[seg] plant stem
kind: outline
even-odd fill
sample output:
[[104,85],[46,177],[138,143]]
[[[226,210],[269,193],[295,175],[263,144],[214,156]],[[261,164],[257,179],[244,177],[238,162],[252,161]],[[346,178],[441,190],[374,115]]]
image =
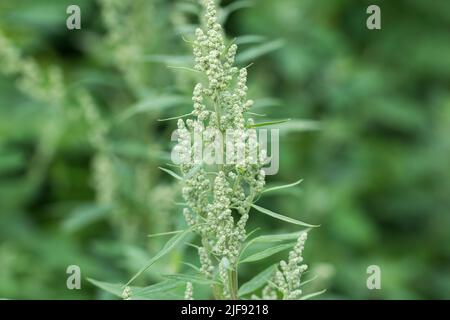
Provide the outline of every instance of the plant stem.
[[231,298],[232,300],[236,300],[238,299],[237,292],[238,287],[237,272],[237,266],[236,266],[230,271],[229,280],[229,286]]

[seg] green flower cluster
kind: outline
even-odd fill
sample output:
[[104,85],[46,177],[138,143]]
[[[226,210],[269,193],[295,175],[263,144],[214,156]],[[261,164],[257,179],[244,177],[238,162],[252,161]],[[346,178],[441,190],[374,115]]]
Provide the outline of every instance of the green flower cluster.
[[[237,44],[226,45],[221,26],[217,21],[217,13],[213,0],[204,1],[206,29],[197,29],[193,49],[195,60],[195,69],[206,76],[207,82],[196,84],[193,93],[193,113],[194,119],[178,120],[178,146],[184,183],[182,193],[187,205],[183,212],[189,226],[202,237],[202,246],[199,250],[202,273],[209,278],[218,277],[218,281],[222,282],[222,296],[226,298],[232,293],[230,274],[229,270],[235,269],[242,243],[246,237],[245,227],[249,216],[249,212],[252,202],[261,192],[265,183],[265,174],[262,168],[265,158],[265,152],[251,154],[253,150],[259,150],[255,132],[248,128],[253,123],[253,119],[247,119],[244,115],[254,102],[247,99],[247,69],[234,67]],[[214,143],[214,135],[207,132],[226,133],[241,139],[231,139],[231,148],[238,151],[225,164],[207,165],[201,161],[194,162],[195,150],[204,148],[208,142]],[[201,135],[207,139],[194,140],[194,146],[191,145],[191,138],[196,135]]]

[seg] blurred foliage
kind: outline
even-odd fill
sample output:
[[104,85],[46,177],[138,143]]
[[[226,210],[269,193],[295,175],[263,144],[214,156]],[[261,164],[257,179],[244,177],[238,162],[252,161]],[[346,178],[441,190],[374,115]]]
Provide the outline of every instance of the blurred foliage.
[[[269,178],[269,182],[292,182],[302,177],[305,181],[290,194],[270,195],[260,201],[266,208],[322,226],[309,234],[305,259],[318,277],[313,286],[329,289],[323,298],[382,299],[405,299],[450,298],[450,41],[450,1],[435,0],[432,6],[424,0],[393,1],[257,0],[252,1],[223,1],[227,34],[240,43],[240,64],[254,62],[249,71],[250,96],[255,98],[258,111],[274,119],[293,118],[321,121],[319,131],[302,132],[295,123],[282,129],[280,174]],[[196,21],[196,1],[136,0],[132,1],[110,0],[88,1],[19,0],[0,2],[0,36],[7,40],[0,43],[0,298],[107,298],[112,297],[85,281],[85,277],[123,283],[164,245],[165,238],[147,238],[148,234],[179,229],[184,220],[177,205],[179,189],[157,166],[169,162],[170,135],[175,123],[156,120],[189,112],[193,80],[188,71],[171,67],[189,65],[190,49],[187,41]],[[164,262],[154,266],[138,284],[147,285],[160,280],[160,273],[178,272],[187,268],[183,261],[196,262],[195,250],[187,248],[171,253]],[[258,227],[269,232],[297,231],[261,215],[252,216],[248,230]],[[82,30],[68,31],[65,25],[67,5],[78,4],[82,11]],[[66,290],[66,267],[72,264],[80,265],[83,277],[82,290]],[[382,30],[371,31],[366,28],[366,7],[372,3],[381,6]],[[366,268],[374,263],[382,269],[382,290],[368,290]],[[242,283],[269,265],[255,264],[241,271]],[[19,54],[16,61],[10,49]]]

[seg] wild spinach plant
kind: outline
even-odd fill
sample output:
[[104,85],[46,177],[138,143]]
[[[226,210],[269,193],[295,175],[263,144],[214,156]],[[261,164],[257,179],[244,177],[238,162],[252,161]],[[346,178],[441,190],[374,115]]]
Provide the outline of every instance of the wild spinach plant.
[[[186,283],[185,299],[193,299],[195,293],[194,284],[210,285],[214,299],[235,299],[247,297],[269,299],[296,299],[309,297],[302,295],[301,279],[307,267],[303,262],[302,254],[307,235],[306,230],[288,234],[267,235],[250,238],[251,234],[247,232],[246,226],[252,210],[289,223],[309,228],[314,226],[276,213],[255,204],[264,193],[297,185],[300,181],[288,185],[265,189],[265,176],[264,165],[268,162],[267,152],[258,145],[254,128],[265,124],[256,124],[249,114],[254,101],[247,98],[247,67],[239,68],[235,65],[236,43],[226,41],[219,20],[214,0],[204,0],[204,27],[195,30],[195,40],[189,42],[193,48],[195,63],[194,70],[201,80],[196,84],[193,93],[193,111],[188,115],[193,117],[183,121],[183,116],[178,119],[178,143],[176,147],[179,174],[166,168],[161,168],[178,180],[182,188],[183,212],[187,225],[185,230],[177,231],[160,252],[128,282],[123,293],[124,298],[137,298],[143,289],[128,287],[132,282],[158,260],[178,245],[194,235],[201,240],[199,245],[193,245],[198,252],[200,267],[192,266],[198,274],[180,274],[164,276],[170,279]],[[238,284],[239,265],[260,260],[292,247],[287,260],[270,267],[242,286]],[[245,156],[240,158],[237,151],[225,162],[212,163],[204,159],[198,159],[198,151],[218,144],[217,135],[232,135],[231,149],[242,151]],[[269,243],[270,247],[253,254],[246,254],[248,248],[257,243]],[[171,287],[168,281],[153,286],[154,290]],[[231,143],[221,140],[219,148]],[[260,297],[253,293],[262,288]],[[202,136],[201,141],[194,139]]]

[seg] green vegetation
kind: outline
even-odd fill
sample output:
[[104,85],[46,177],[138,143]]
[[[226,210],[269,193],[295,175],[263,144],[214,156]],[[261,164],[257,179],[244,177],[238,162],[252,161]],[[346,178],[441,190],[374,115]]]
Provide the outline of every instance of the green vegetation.
[[[285,259],[304,227],[272,218],[282,213],[285,217],[321,226],[310,231],[303,255],[310,268],[305,276],[305,295],[327,289],[319,298],[382,299],[450,298],[450,169],[450,44],[448,40],[450,2],[439,0],[430,5],[423,0],[401,1],[375,1],[381,8],[382,30],[367,30],[366,23],[368,1],[279,0],[223,1],[218,16],[229,38],[239,47],[235,63],[242,68],[248,66],[248,94],[254,101],[251,112],[257,126],[264,122],[280,129],[280,173],[267,177],[264,195],[252,209],[246,228],[251,244],[239,266],[239,296],[259,294],[280,260]],[[211,298],[210,286],[217,280],[198,277],[198,245],[192,233],[176,232],[186,228],[180,182],[158,167],[183,175],[170,165],[171,135],[178,120],[157,121],[192,113],[192,90],[198,81],[198,74],[192,71],[191,43],[201,9],[196,1],[137,0],[133,1],[110,0],[88,1],[18,0],[0,2],[0,298],[96,299],[122,297],[125,283],[154,259],[154,264],[133,281],[124,297],[158,299],[191,297],[185,282],[192,282],[194,298]],[[82,30],[68,31],[65,24],[67,5],[79,4],[82,14]],[[78,264],[82,274],[82,290],[66,289],[66,267]],[[379,265],[382,273],[381,290],[368,290],[366,284],[368,265]],[[292,183],[290,188],[279,187]]]

